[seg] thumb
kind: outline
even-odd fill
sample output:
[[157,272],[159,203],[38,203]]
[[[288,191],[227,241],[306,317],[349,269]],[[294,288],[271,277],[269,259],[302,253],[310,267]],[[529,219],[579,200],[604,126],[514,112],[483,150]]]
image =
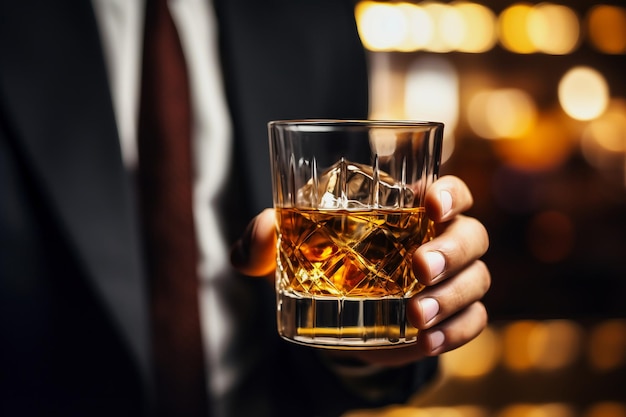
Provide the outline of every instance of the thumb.
[[275,221],[275,213],[273,209],[265,209],[251,221],[243,235],[233,246],[231,250],[231,263],[237,270],[246,275],[253,276],[266,276],[272,274],[276,266],[275,252],[276,248]]

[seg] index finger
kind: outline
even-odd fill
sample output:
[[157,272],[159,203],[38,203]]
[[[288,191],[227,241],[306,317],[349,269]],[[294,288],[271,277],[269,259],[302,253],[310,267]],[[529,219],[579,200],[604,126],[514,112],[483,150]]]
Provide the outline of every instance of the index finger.
[[450,220],[456,215],[465,211],[472,207],[473,203],[473,197],[467,185],[459,178],[455,176],[449,175],[440,178],[431,185],[427,192],[425,200],[425,206],[428,217],[435,223],[444,222]]

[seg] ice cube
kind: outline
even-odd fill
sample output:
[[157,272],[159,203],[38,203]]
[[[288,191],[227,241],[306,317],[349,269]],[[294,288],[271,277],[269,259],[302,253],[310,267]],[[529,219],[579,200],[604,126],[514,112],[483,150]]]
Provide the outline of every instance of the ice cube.
[[382,208],[397,208],[412,204],[414,193],[408,186],[397,182],[388,174],[371,166],[355,163],[341,159],[320,175],[315,175],[302,187],[297,191],[297,206],[324,209],[359,209]]

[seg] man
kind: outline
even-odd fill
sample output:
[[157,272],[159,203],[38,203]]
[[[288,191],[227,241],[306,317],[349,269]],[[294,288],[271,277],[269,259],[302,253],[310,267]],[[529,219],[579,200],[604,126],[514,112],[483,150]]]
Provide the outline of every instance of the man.
[[[127,89],[118,74],[132,80],[142,49],[123,49],[138,36],[123,37],[126,26],[107,26],[113,16],[121,22],[135,19],[135,31],[142,29],[142,4],[128,1],[0,1],[0,338],[0,415],[129,415],[152,415],[160,398],[155,398],[148,287],[134,175],[137,168],[132,141],[136,124],[137,79]],[[196,211],[202,251],[200,270],[201,311],[207,360],[206,371],[212,416],[337,415],[348,409],[403,401],[432,378],[438,354],[468,342],[484,328],[487,316],[480,300],[489,286],[489,273],[478,259],[487,248],[487,235],[480,223],[459,214],[471,206],[471,195],[463,183],[454,177],[441,178],[429,191],[428,212],[438,225],[439,236],[415,254],[415,271],[429,288],[410,306],[409,319],[423,331],[416,347],[348,355],[302,348],[280,340],[276,335],[273,288],[266,281],[235,274],[224,249],[234,242],[233,263],[244,275],[271,276],[273,259],[271,211],[262,211],[271,204],[266,129],[268,120],[306,117],[359,118],[367,117],[367,78],[364,55],[355,32],[351,2],[311,1],[179,0],[170,2],[188,61],[203,55],[219,71],[211,77],[224,80],[223,90],[211,90],[210,97],[224,96],[227,122],[210,111],[196,114],[196,123],[211,118],[207,143],[196,141],[196,167],[210,184],[214,174],[223,178],[221,186],[208,195],[196,192]],[[191,47],[193,34],[182,21],[210,36]],[[204,75],[199,75],[190,88],[199,98]],[[219,151],[222,138],[232,144]],[[208,168],[221,162],[217,175]],[[227,126],[216,134],[214,126]]]

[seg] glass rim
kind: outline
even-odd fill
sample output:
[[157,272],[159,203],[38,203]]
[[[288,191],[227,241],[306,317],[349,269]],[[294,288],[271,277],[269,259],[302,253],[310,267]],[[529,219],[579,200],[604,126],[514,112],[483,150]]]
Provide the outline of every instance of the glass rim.
[[401,128],[419,127],[421,128],[430,127],[434,128],[439,127],[444,128],[444,123],[436,121],[414,120],[402,120],[364,119],[332,119],[321,118],[317,119],[291,119],[273,120],[268,123],[268,127],[280,126],[289,127],[296,127],[300,126],[311,127],[315,126],[324,127],[368,127]]

